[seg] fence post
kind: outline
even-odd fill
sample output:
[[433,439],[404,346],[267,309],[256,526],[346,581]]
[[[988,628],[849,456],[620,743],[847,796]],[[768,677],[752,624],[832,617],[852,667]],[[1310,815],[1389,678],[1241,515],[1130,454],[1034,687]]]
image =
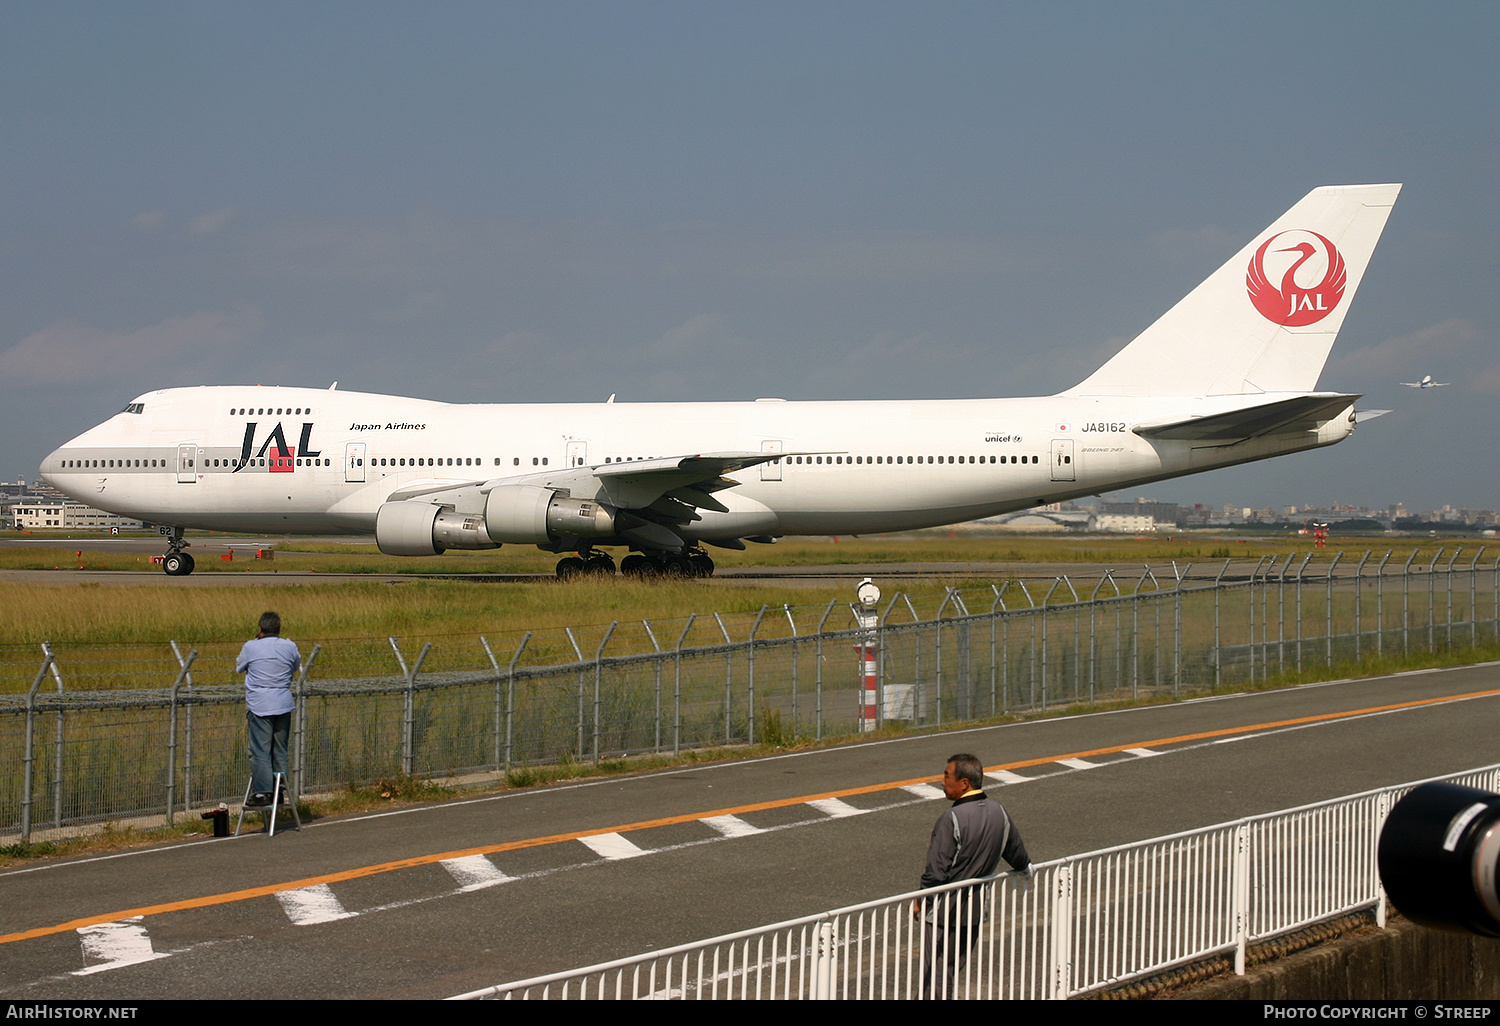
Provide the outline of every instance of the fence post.
[[[194,711],[195,703],[189,702],[185,711],[185,734],[183,770],[183,785],[182,806],[185,811],[192,806],[191,787],[191,780],[193,757]],[[174,640],[169,642],[174,656],[182,668],[183,660],[178,644]],[[193,680],[189,669],[184,679],[190,697],[193,689]],[[169,807],[168,826],[172,825],[170,810],[172,804],[169,798]],[[169,775],[169,791],[175,778]],[[172,739],[175,744],[176,731],[174,726],[172,732]],[[173,699],[173,710],[175,714],[175,693]]]
[[1402,654],[1404,658],[1409,655],[1409,636],[1410,632],[1409,619],[1409,587],[1410,567],[1419,550],[1414,548],[1412,553],[1408,558],[1402,569],[1403,576],[1402,589]]
[[831,1000],[835,998],[835,983],[837,979],[837,933],[835,921],[826,918],[816,924],[813,963],[811,970],[811,986],[808,998],[815,1000]]
[[502,708],[500,668],[486,637],[480,634],[479,641],[495,673],[493,709],[493,735],[494,739],[492,761],[497,769],[501,767],[502,751]]
[[1174,695],[1180,693],[1181,681],[1182,647],[1182,583],[1191,569],[1192,563],[1186,564],[1180,573],[1177,572],[1175,560],[1172,562],[1176,583],[1174,594]]
[[[1249,677],[1251,682],[1255,682],[1255,666],[1256,644],[1255,625],[1256,591],[1256,578],[1260,573],[1266,557],[1262,555],[1250,573],[1248,590],[1249,598],[1249,636],[1248,647]],[[1262,592],[1264,592],[1267,583],[1263,579]],[[1264,635],[1264,626],[1261,631]]]
[[1041,606],[1040,635],[1041,639],[1040,644],[1041,707],[1044,712],[1047,708],[1048,660],[1048,617],[1047,612],[1048,604],[1053,594],[1063,579],[1059,576],[1054,581],[1042,600]]
[[[54,749],[53,823],[55,828],[61,828],[63,816],[63,791],[62,784],[65,753],[64,743],[65,713],[60,701],[55,716]],[[65,686],[60,670],[59,662],[54,658],[50,666],[50,673],[55,683],[57,695],[62,696],[65,692]],[[52,652],[49,646],[45,651]]]
[[507,690],[505,720],[505,744],[504,767],[508,772],[514,761],[513,741],[514,725],[514,698],[516,666],[532,636],[532,631],[527,631],[511,658],[507,670]]
[[1445,620],[1445,647],[1451,652],[1453,644],[1452,636],[1453,616],[1453,569],[1456,561],[1461,551],[1461,547],[1456,547],[1453,555],[1450,559],[1445,571],[1446,609]]
[[1468,572],[1470,587],[1470,602],[1468,612],[1468,620],[1470,628],[1470,640],[1469,644],[1471,648],[1477,646],[1477,589],[1476,584],[1477,564],[1486,549],[1482,545],[1471,562]]
[[[1391,794],[1388,789],[1378,794],[1376,800],[1376,814],[1372,825],[1374,834],[1370,850],[1378,853],[1380,833],[1389,814],[1391,806]],[[1387,921],[1387,896],[1377,869],[1374,873],[1374,881],[1377,897],[1375,912],[1376,924],[1378,928],[1384,929]]]
[[661,647],[649,622],[643,618],[642,623],[655,652],[654,664],[654,729],[653,752],[659,752],[661,747],[662,683],[662,669],[663,659]]
[[1158,691],[1162,684],[1162,662],[1160,655],[1162,626],[1161,625],[1161,589],[1160,584],[1148,567],[1153,586],[1153,610],[1155,622],[1153,632],[1153,685]]
[[[36,695],[41,682],[46,677],[54,662],[54,656],[48,641],[41,644],[44,659],[34,679],[27,696],[24,746],[21,815],[21,839],[23,844],[29,844],[31,829],[31,812],[34,781],[34,715]],[[60,779],[54,782],[54,789],[60,792]]]
[[[1073,599],[1074,611],[1072,678],[1073,682],[1073,700],[1079,697],[1080,686],[1079,682],[1082,662],[1080,647],[1081,625],[1081,601],[1076,590],[1068,577],[1065,573],[1062,578],[1063,583],[1068,587]],[[1092,608],[1090,612],[1092,624]]]
[[1427,642],[1427,649],[1429,654],[1435,651],[1435,575],[1437,571],[1437,563],[1445,550],[1441,547],[1428,565],[1427,571],[1428,589]]
[[[169,732],[166,774],[166,819],[168,827],[173,825],[176,793],[177,704],[178,689],[189,675],[191,665],[196,659],[198,652],[194,648],[184,660],[179,655],[180,669],[169,690]],[[174,641],[171,646],[177,655],[177,647]]]
[[1235,948],[1235,971],[1238,976],[1246,973],[1246,953],[1250,921],[1250,910],[1249,906],[1251,865],[1251,837],[1249,824],[1242,822],[1235,828],[1233,857],[1231,869],[1231,886]]
[[[1286,640],[1285,635],[1285,604],[1284,593],[1286,576],[1295,557],[1295,553],[1288,553],[1286,560],[1283,564],[1278,576],[1278,674],[1285,674],[1285,659]],[[1300,599],[1300,582],[1297,593]],[[1299,631],[1300,629],[1300,605],[1299,608]],[[1263,614],[1263,627],[1265,619]],[[1298,648],[1300,654],[1300,641]]]
[[1136,584],[1131,599],[1132,616],[1131,649],[1132,699],[1137,699],[1138,695],[1140,675],[1139,660],[1139,606],[1141,590],[1149,573],[1149,566]]
[[1303,580],[1304,574],[1313,554],[1309,552],[1299,566],[1296,577],[1295,608],[1296,630],[1296,670],[1299,675],[1302,671],[1303,639]]
[[1222,579],[1230,565],[1230,561],[1227,557],[1224,565],[1219,571],[1214,580],[1214,626],[1213,630],[1214,644],[1214,690],[1220,688],[1222,681],[1222,673],[1220,605]]
[[1336,566],[1343,556],[1343,552],[1339,551],[1334,556],[1328,567],[1326,575],[1325,594],[1325,663],[1330,669],[1333,665],[1333,577]]
[[1355,584],[1354,660],[1357,664],[1362,662],[1362,571],[1372,553],[1367,549],[1356,568]]
[[296,725],[291,754],[292,792],[294,799],[300,798],[305,780],[306,764],[306,705],[304,701],[305,685],[322,647],[321,642],[314,645],[309,657],[303,664],[293,686],[293,694],[295,706],[294,718]]
[[596,650],[595,663],[593,709],[593,762],[598,766],[601,756],[602,682],[602,660],[603,652],[618,625],[618,621],[612,621]]
[[935,704],[936,724],[941,727],[943,720],[943,693],[944,675],[943,642],[943,618],[948,604],[954,600],[956,589],[952,587],[945,587],[945,596],[936,614],[934,623],[935,633],[935,662],[936,700]]
[[725,678],[724,701],[724,743],[729,745],[732,741],[732,661],[733,656],[731,636],[725,627],[719,614],[715,612],[714,617],[725,643]]
[[1377,568],[1377,628],[1376,632],[1377,650],[1377,658],[1383,658],[1383,641],[1385,630],[1383,603],[1383,584],[1385,567],[1394,550],[1388,550]]
[[1073,882],[1073,865],[1069,862],[1056,867],[1052,895],[1052,909],[1051,988],[1050,999],[1065,1000],[1071,992],[1072,982]]
[[823,644],[826,622],[836,606],[838,600],[834,597],[829,603],[818,623],[815,639],[815,738],[821,739],[823,722]]
[[753,745],[755,741],[756,701],[755,694],[755,656],[756,634],[769,607],[763,604],[750,631],[747,647],[747,680],[748,712],[747,743]]
[[401,771],[405,776],[413,775],[414,757],[414,696],[415,678],[432,647],[431,643],[426,643],[413,666],[409,669],[395,637],[387,638],[405,677],[405,686],[403,691],[402,764]]
[[795,620],[790,605],[783,603],[783,610],[789,625],[792,638],[791,650],[792,654],[791,683],[791,706],[792,732],[794,736],[798,731],[799,715],[799,675],[800,639],[798,634]]
[[583,665],[584,659],[576,639],[570,627],[565,627],[565,634],[573,649],[579,666],[577,698],[577,713],[575,754],[579,759],[583,759],[584,749],[584,692],[585,682]]
[[674,712],[673,751],[674,755],[680,754],[681,732],[681,666],[683,645],[696,618],[696,614],[690,614],[686,621],[677,641],[674,654]]

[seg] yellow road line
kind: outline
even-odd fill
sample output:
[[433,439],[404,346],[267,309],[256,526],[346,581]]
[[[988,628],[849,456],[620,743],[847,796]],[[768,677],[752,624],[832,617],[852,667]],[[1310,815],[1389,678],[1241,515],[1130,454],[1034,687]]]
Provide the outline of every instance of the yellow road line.
[[[869,785],[567,833],[555,834],[397,860],[286,882],[117,911],[0,936],[0,945],[76,930],[80,928],[142,916],[221,905],[292,890],[350,880],[475,855],[484,855],[549,845],[609,833],[624,833],[729,815],[737,815],[804,804],[821,799],[841,798],[890,790],[933,781],[931,774],[917,778]],[[1147,748],[1323,722],[1499,695],[1500,689],[1496,689],[1213,730],[1054,755],[986,767],[987,772],[1025,768],[1071,759],[1117,753],[1134,748]]]

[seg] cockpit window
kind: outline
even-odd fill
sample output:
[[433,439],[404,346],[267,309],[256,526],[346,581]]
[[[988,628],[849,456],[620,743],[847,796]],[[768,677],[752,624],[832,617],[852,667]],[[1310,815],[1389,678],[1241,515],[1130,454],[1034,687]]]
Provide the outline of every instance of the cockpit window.
[[143,413],[144,407],[144,403],[135,402],[127,405],[122,412],[134,414],[139,414]]

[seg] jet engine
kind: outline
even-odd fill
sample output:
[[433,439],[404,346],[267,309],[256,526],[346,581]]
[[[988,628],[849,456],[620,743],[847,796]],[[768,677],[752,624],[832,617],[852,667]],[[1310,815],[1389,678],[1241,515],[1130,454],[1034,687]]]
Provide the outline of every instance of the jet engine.
[[492,540],[485,531],[485,521],[483,515],[458,513],[450,508],[427,502],[412,500],[383,503],[377,511],[375,533],[377,544],[382,552],[389,555],[417,556],[439,554],[448,549],[482,549],[499,547],[499,542]]
[[434,555],[449,549],[483,549],[499,547],[502,543],[545,544],[564,538],[612,538],[617,532],[612,512],[597,502],[562,496],[552,489],[528,485],[499,486],[488,493],[483,512],[458,513],[450,506],[416,499],[383,503],[377,510],[375,532],[378,548],[387,555]]
[[614,518],[610,510],[594,501],[560,496],[555,490],[533,485],[509,485],[493,488],[486,499],[484,519],[489,537],[497,543],[543,544],[561,538],[608,538],[617,534]]

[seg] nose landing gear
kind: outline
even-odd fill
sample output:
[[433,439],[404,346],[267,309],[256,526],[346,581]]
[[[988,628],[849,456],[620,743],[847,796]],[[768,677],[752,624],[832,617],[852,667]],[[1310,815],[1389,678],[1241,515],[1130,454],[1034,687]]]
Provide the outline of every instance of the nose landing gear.
[[173,527],[169,539],[168,550],[163,559],[163,571],[170,576],[185,576],[191,574],[196,566],[192,556],[184,551],[188,546],[183,540],[183,528]]

